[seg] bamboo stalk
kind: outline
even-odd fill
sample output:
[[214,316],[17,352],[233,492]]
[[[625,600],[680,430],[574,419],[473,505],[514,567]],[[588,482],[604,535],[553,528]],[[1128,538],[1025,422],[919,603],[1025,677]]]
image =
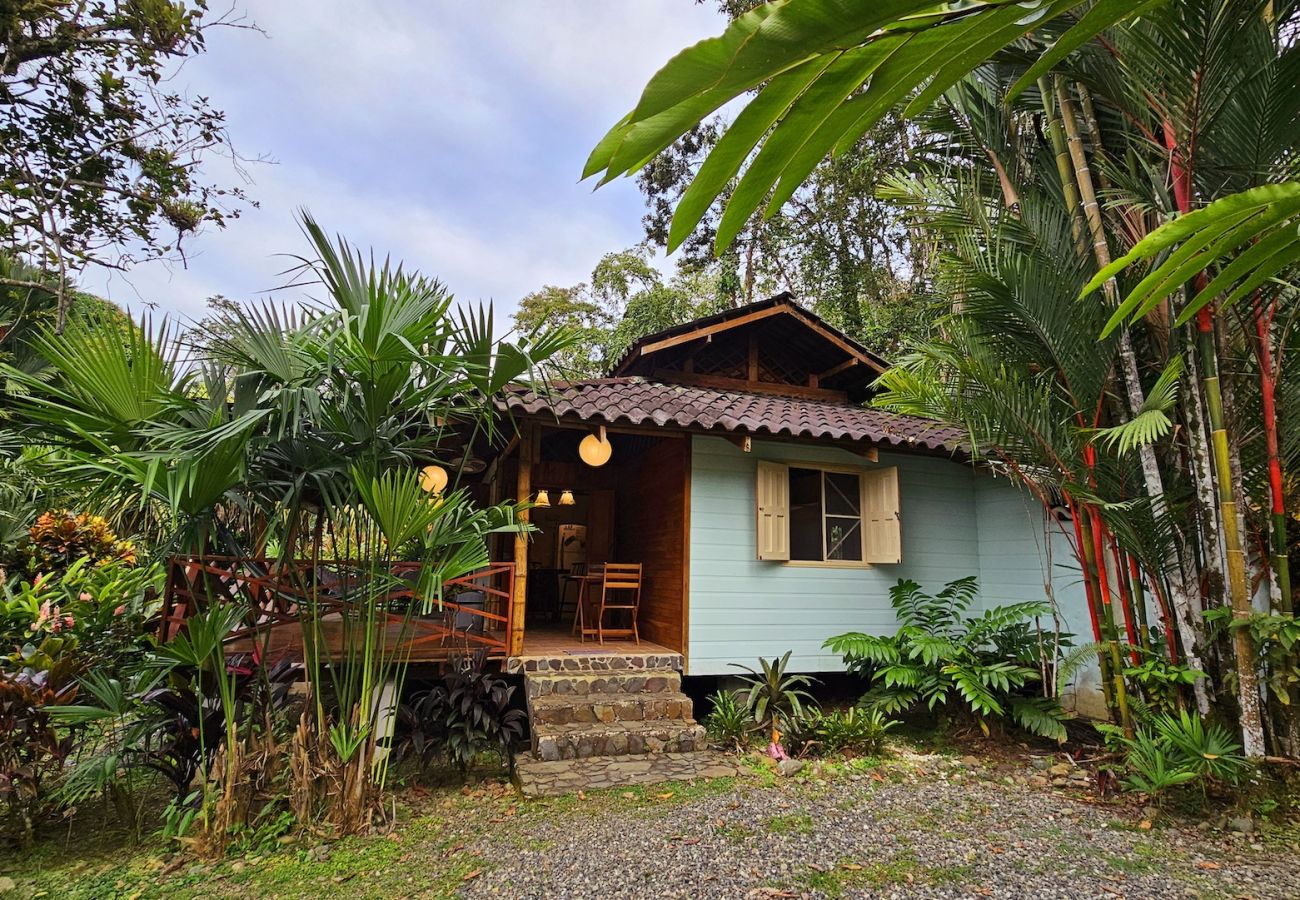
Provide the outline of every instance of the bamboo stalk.
[[1201,353],[1202,377],[1211,432],[1212,453],[1219,497],[1229,595],[1234,618],[1240,626],[1232,629],[1244,753],[1249,757],[1263,756],[1265,752],[1254,641],[1244,623],[1253,612],[1246,575],[1245,554],[1238,526],[1238,514],[1232,479],[1228,437],[1225,422],[1213,330],[1213,314],[1207,305],[1197,315],[1197,327]]
[[1085,506],[1086,518],[1083,527],[1086,533],[1083,547],[1091,572],[1091,577],[1096,580],[1101,601],[1101,624],[1104,642],[1108,650],[1113,699],[1126,735],[1131,737],[1134,731],[1128,702],[1126,686],[1123,676],[1123,663],[1109,589],[1108,578],[1101,552],[1102,540],[1099,528],[1100,522],[1095,510]]
[[1279,612],[1290,615],[1293,610],[1286,535],[1287,518],[1279,449],[1278,424],[1275,393],[1277,374],[1272,351],[1272,322],[1277,300],[1272,301],[1266,306],[1256,291],[1255,319],[1263,420],[1270,492],[1270,560],[1278,591],[1277,607]]
[[[1099,270],[1112,262],[1107,242],[1104,224],[1074,107],[1064,80],[1058,74],[1054,84],[1059,113],[1066,136],[1084,218],[1088,226],[1094,257]],[[1204,671],[1199,654],[1199,631],[1196,618],[1191,614],[1191,601],[1187,585],[1183,578],[1181,562],[1175,558],[1166,560],[1164,572],[1175,607],[1179,610],[1179,634],[1189,666]],[[1146,401],[1129,332],[1126,326],[1120,330],[1120,358],[1124,384],[1130,415],[1137,415]],[[1139,450],[1145,487],[1157,517],[1167,516],[1163,480],[1151,445],[1143,445]],[[1103,285],[1106,296],[1112,306],[1118,305],[1118,286],[1112,277]],[[1202,688],[1197,691],[1197,706],[1203,713],[1208,711],[1208,700]]]

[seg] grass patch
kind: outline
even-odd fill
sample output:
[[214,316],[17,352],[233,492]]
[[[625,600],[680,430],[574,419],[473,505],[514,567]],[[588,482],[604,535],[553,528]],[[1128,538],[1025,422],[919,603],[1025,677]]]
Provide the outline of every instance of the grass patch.
[[744,844],[753,837],[755,832],[752,829],[742,825],[726,825],[718,829],[718,835],[724,839],[732,842]]
[[917,884],[938,885],[959,883],[969,875],[970,866],[925,867],[912,855],[908,853],[895,856],[886,861],[864,864],[845,860],[834,868],[824,870],[812,868],[801,877],[801,884],[807,888],[824,894],[829,897],[840,897],[850,890],[867,887],[881,889],[903,884]]
[[764,826],[769,833],[776,834],[811,834],[815,831],[813,820],[809,814],[793,814],[777,815],[767,820]]

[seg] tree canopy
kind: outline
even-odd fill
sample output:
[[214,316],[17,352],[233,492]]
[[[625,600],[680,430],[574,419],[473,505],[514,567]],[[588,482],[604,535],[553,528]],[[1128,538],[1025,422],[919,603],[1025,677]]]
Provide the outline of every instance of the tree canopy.
[[[207,223],[222,225],[246,199],[240,186],[223,186],[204,180],[204,162],[216,154],[234,158],[223,114],[204,97],[186,97],[170,82],[178,63],[204,50],[207,32],[215,25],[232,23],[228,18],[208,18],[207,2],[112,0],[90,3],[51,3],[44,0],[14,0],[0,12],[0,179],[5,203],[0,204],[0,246],[14,256],[57,274],[58,321],[61,328],[69,300],[64,287],[71,275],[93,264],[123,269],[143,259],[183,256],[183,241]],[[10,278],[21,286],[41,285]]]

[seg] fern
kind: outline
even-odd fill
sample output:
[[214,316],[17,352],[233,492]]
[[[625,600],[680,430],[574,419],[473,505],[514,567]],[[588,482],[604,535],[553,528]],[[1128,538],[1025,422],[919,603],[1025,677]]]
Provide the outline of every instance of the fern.
[[1063,693],[1079,670],[1094,658],[1103,648],[1103,644],[1096,642],[1092,642],[1071,649],[1060,658],[1057,664],[1056,677],[1056,692],[1058,696]]
[[1025,730],[1037,735],[1063,742],[1067,735],[1064,723],[1068,716],[1055,700],[1042,697],[1013,697],[1010,703],[1011,716],[1016,723]]
[[[863,707],[893,714],[923,703],[930,711],[955,700],[988,732],[987,718],[1010,717],[1015,723],[1036,734],[1061,739],[1066,715],[1054,697],[1028,696],[1027,687],[1038,680],[1041,656],[1053,644],[1044,641],[1034,620],[1050,611],[1049,604],[1036,600],[991,608],[969,618],[963,616],[978,598],[975,578],[964,578],[950,583],[935,595],[929,595],[914,581],[900,580],[889,593],[900,628],[892,637],[855,632],[832,637],[823,645],[842,655],[850,671],[863,675],[872,685],[860,702]],[[1068,661],[1071,668],[1080,664],[1089,654],[1082,651]],[[1057,639],[1068,647],[1068,634]]]

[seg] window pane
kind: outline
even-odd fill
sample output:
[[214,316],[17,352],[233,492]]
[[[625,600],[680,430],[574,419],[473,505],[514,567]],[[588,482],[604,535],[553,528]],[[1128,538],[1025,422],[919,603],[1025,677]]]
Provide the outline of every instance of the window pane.
[[859,517],[861,496],[860,485],[860,477],[856,474],[826,472],[825,479],[826,514]]
[[861,519],[855,517],[826,516],[826,560],[862,561]]
[[789,472],[790,478],[790,559],[803,560],[822,560],[822,525],[821,472],[816,470],[791,468]]

